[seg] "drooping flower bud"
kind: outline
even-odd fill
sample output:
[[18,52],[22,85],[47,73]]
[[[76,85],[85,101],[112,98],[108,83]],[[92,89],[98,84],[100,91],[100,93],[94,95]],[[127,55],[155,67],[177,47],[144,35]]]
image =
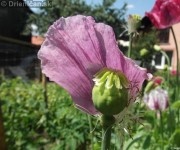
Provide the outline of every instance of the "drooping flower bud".
[[145,88],[144,92],[147,93],[149,93],[153,88],[154,90],[154,82],[153,81],[149,81]]
[[128,88],[129,82],[125,75],[120,71],[104,68],[96,74],[94,79],[95,84],[92,91],[92,96],[93,102],[97,110],[101,112],[102,114],[107,115],[114,115],[120,113],[128,104]]
[[159,86],[164,82],[164,78],[160,76],[155,76],[157,77],[153,77],[153,79],[147,83],[147,84],[144,91],[146,93],[148,93],[152,90]]

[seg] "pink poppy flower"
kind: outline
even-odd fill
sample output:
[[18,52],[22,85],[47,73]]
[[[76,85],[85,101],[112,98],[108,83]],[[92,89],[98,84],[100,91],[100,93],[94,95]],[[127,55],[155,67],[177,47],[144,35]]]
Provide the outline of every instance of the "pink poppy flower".
[[164,78],[160,76],[157,76],[153,78],[153,83],[154,81],[155,86],[159,86],[160,85],[164,82]]
[[56,21],[49,29],[46,35],[46,38],[39,51],[38,56],[41,61],[42,71],[45,75],[68,91],[70,94],[77,107],[86,112],[94,115],[99,113],[95,108],[92,101],[92,89],[94,85],[93,76],[99,71],[104,68],[108,68],[116,70],[119,70],[125,74],[130,82],[131,83],[129,92],[130,94],[130,98],[133,99],[141,88],[142,84],[145,79],[148,79],[148,75],[146,69],[141,68],[135,64],[132,60],[124,56],[120,51],[117,44],[113,30],[111,27],[102,23],[96,23],[92,17],[88,16],[77,15],[72,17],[64,18],[63,17]]
[[180,0],[156,0],[155,4],[150,12],[147,12],[146,15],[151,21],[154,26],[159,29],[161,29],[169,27],[176,23],[180,22]]
[[165,110],[168,106],[168,92],[159,87],[156,88],[152,90],[148,93],[144,95],[144,98],[143,98],[146,105],[152,110]]

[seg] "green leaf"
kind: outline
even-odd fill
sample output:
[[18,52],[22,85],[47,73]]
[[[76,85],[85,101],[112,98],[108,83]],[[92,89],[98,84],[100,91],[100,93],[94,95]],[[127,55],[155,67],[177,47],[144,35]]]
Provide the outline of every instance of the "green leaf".
[[171,107],[174,109],[180,110],[180,100],[178,100],[174,102]]
[[148,149],[151,143],[151,135],[148,135],[145,140],[143,144],[143,149]]

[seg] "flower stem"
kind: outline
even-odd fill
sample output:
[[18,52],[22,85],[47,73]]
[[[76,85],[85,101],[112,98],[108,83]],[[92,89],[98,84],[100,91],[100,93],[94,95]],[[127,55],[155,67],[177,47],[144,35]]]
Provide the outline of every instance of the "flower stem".
[[90,133],[90,137],[91,143],[90,144],[91,150],[93,150],[94,149],[93,144],[93,135],[94,137],[92,130],[93,132],[92,125],[92,120],[90,115],[87,115],[89,124]]
[[164,132],[163,119],[161,110],[159,111],[160,117],[160,127],[161,133],[161,137],[162,143],[161,141],[162,150],[164,149],[164,144],[163,146],[164,142],[163,144],[164,139],[163,130]]
[[130,33],[129,36],[129,42],[128,55],[129,59],[131,56],[132,44],[132,33]]
[[102,141],[101,150],[109,150],[110,148],[111,135],[112,127],[115,122],[115,118],[112,116],[102,115],[101,119],[102,123],[102,132],[103,130],[102,135]]
[[168,87],[170,84],[169,80],[170,78],[170,74],[169,70],[170,66],[170,60],[168,56],[164,51],[159,51],[163,54],[161,55],[164,55],[165,59],[166,58],[168,66],[167,77]]
[[42,80],[43,92],[44,100],[46,109],[48,109],[48,102],[47,89],[47,80],[45,75],[43,73],[42,76]]
[[178,99],[179,89],[179,54],[177,41],[173,27],[169,28],[171,29],[175,44],[176,48],[176,58],[177,60],[176,73],[177,71],[176,76],[176,84],[177,82],[176,87],[176,101]]
[[[46,110],[48,110],[48,101],[47,88],[47,79],[45,75],[43,73],[42,76],[42,81],[43,93],[45,106]],[[46,122],[48,125],[49,115],[48,111],[46,111],[46,112],[45,114],[46,118]]]

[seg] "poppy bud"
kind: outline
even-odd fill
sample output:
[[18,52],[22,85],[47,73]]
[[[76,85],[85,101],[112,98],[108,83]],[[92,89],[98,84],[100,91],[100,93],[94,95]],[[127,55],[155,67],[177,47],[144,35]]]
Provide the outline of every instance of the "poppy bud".
[[152,81],[148,82],[148,83],[145,88],[144,92],[147,93],[149,93],[153,88],[154,90],[154,83],[155,82]]
[[144,48],[140,50],[140,56],[144,57],[148,55],[149,53],[149,51],[145,48]]
[[154,47],[153,47],[155,51],[161,51],[161,47],[158,45],[154,45]]
[[138,15],[129,15],[128,22],[128,31],[129,33],[133,33],[137,31],[138,27],[139,28],[141,24],[141,17]]
[[119,113],[127,106],[128,102],[128,88],[129,82],[125,75],[122,72],[110,69],[104,68],[104,69],[97,73],[94,78],[95,84],[92,91],[92,96],[93,102],[97,110],[101,112],[102,114],[107,115],[114,115]]

